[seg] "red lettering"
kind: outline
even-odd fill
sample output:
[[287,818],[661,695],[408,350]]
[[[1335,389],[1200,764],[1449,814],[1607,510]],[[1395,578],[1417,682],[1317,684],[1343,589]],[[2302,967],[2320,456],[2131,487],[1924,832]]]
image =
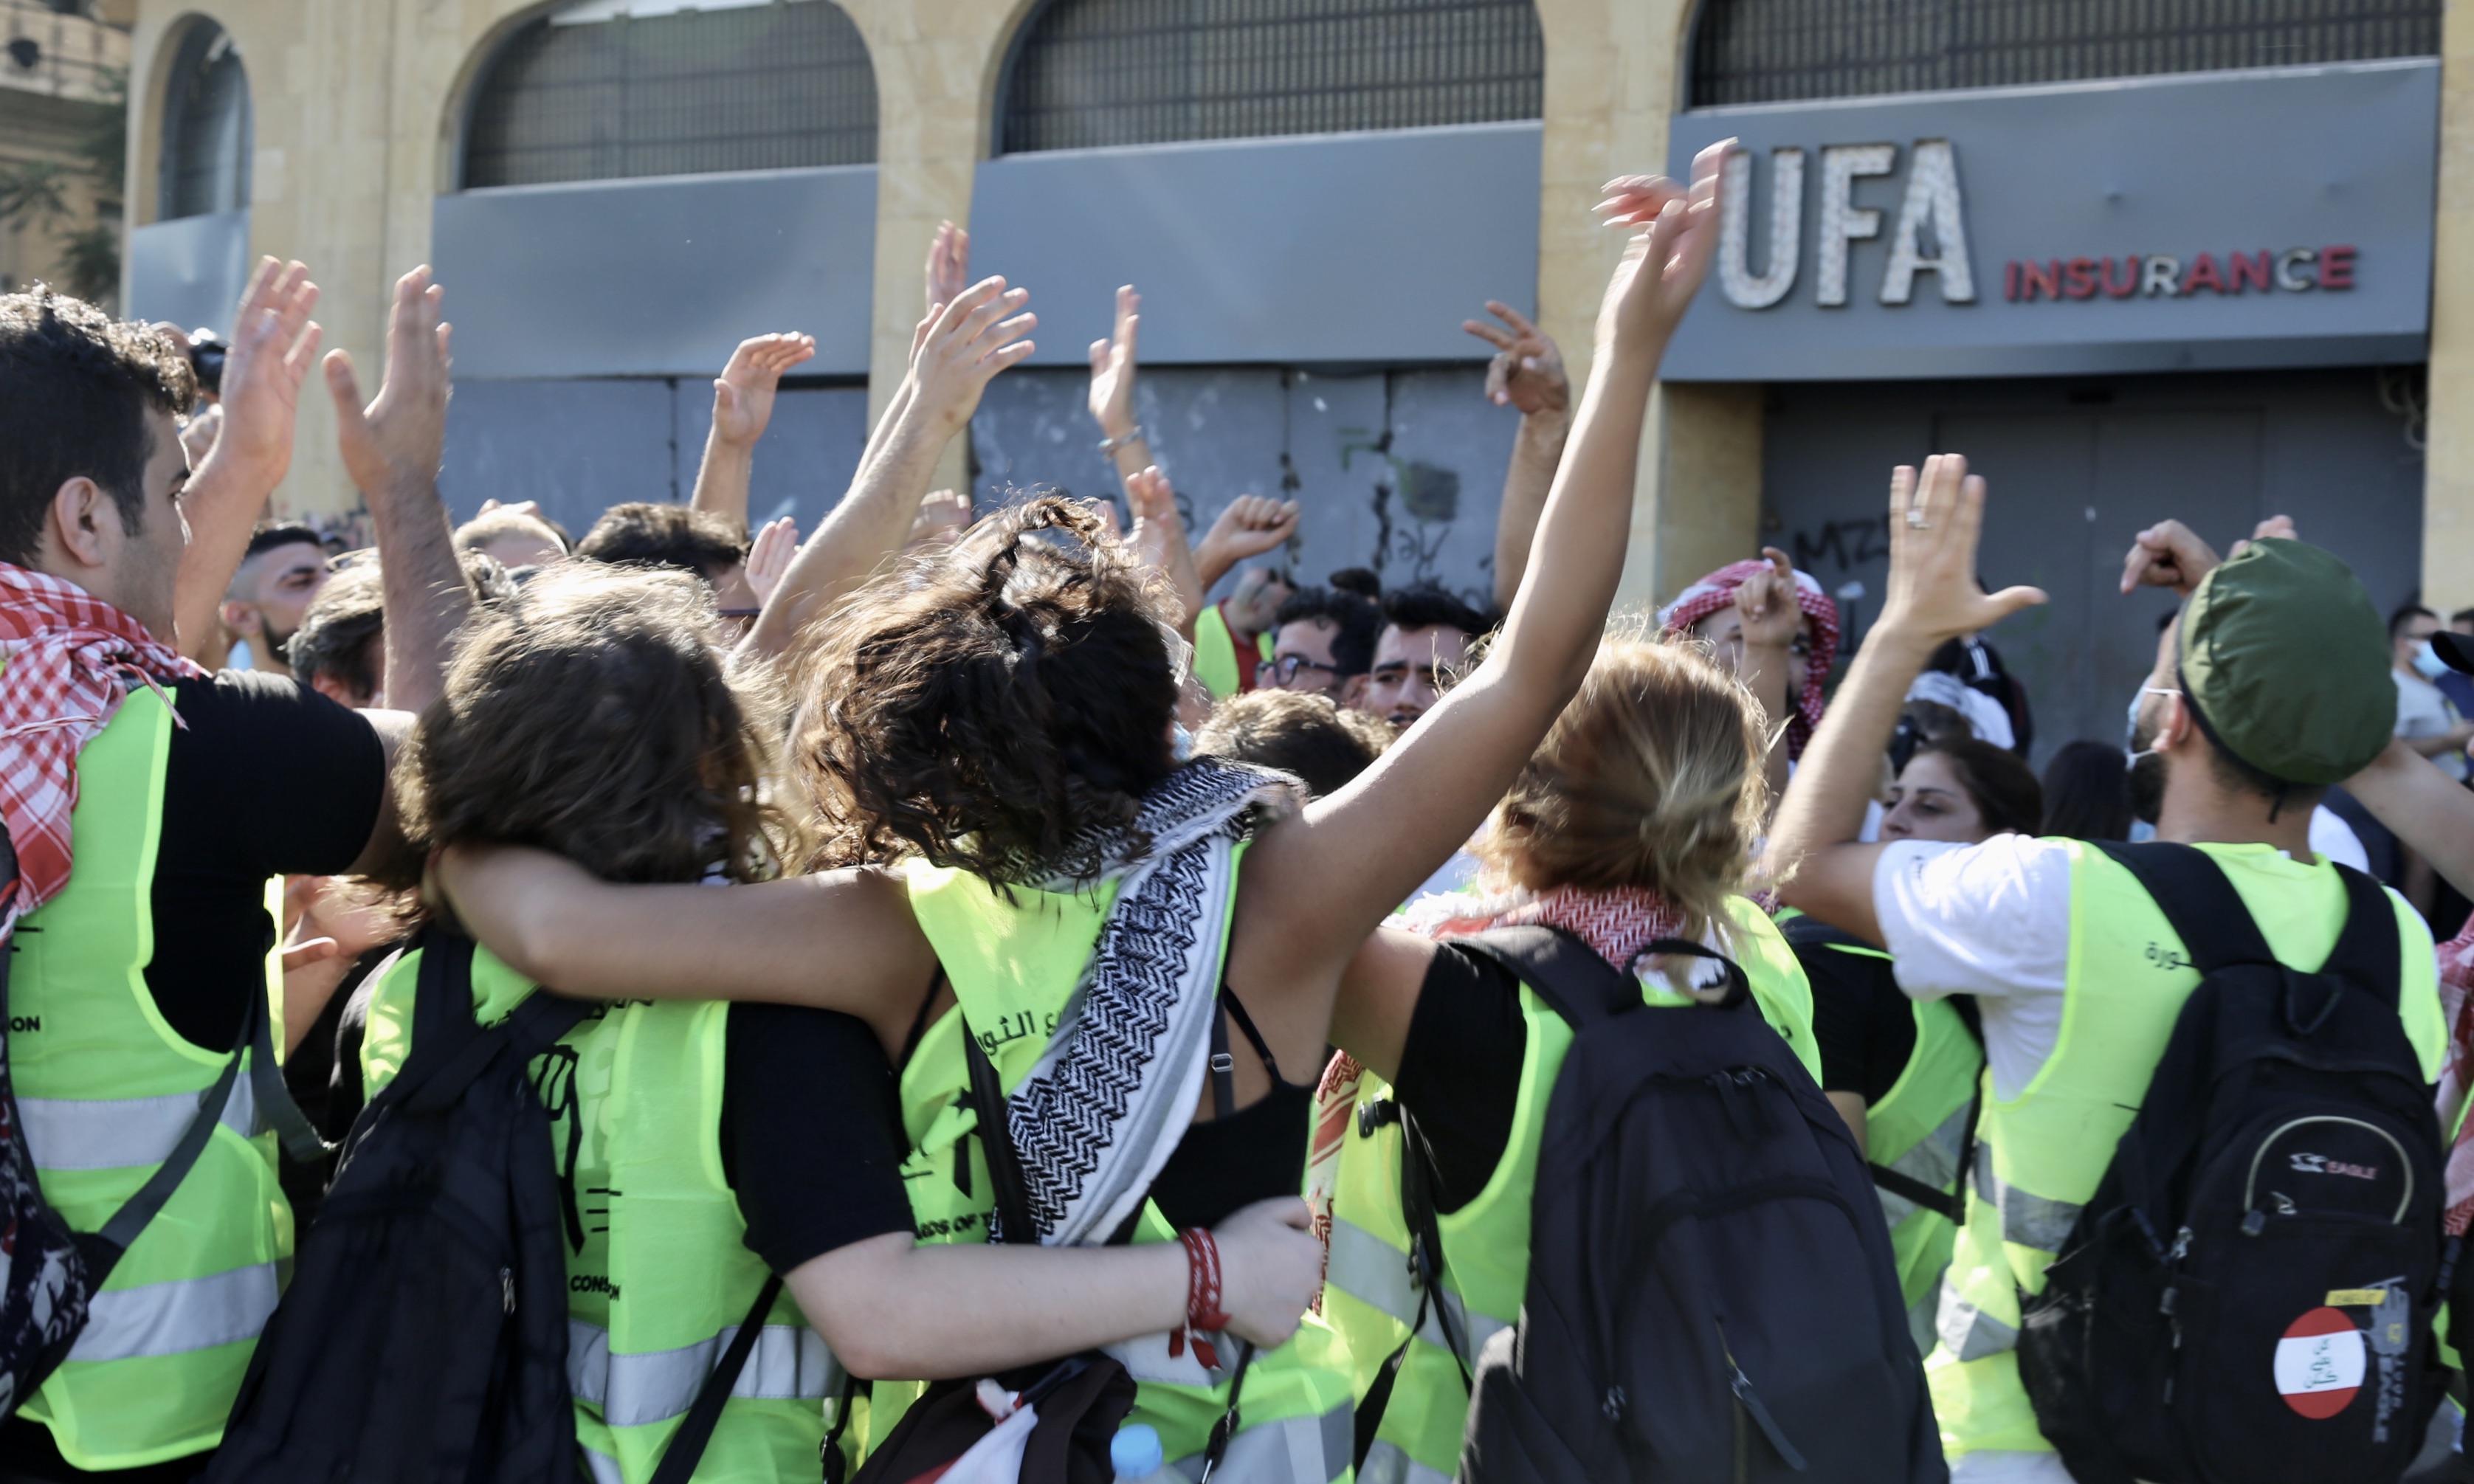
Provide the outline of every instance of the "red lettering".
[[2030,262],[2022,264],[2023,299],[2031,302],[2035,300],[2040,290],[2046,297],[2056,299],[2062,298],[2060,281],[2063,272],[2063,263],[2056,258],[2049,266]]
[[2200,253],[2181,283],[2179,292],[2185,296],[2194,294],[2203,287],[2211,288],[2221,295],[2226,291],[2225,282],[2212,255],[2206,253]]
[[2005,263],[2005,300],[2016,302],[2020,296],[2020,263],[2016,260],[2010,260]]
[[2141,259],[2135,255],[2124,258],[2125,276],[2118,284],[2113,277],[2114,258],[2109,255],[2101,259],[2102,287],[2107,296],[2119,299],[2130,297],[2137,292],[2140,280]]
[[2237,294],[2243,292],[2246,284],[2263,292],[2270,291],[2272,255],[2270,251],[2261,250],[2255,255],[2239,253],[2228,254],[2227,263],[2230,273],[2228,291]]
[[2318,285],[2324,289],[2349,289],[2354,287],[2357,249],[2349,244],[2322,248],[2319,257]]
[[2093,259],[2084,256],[2071,259],[2064,270],[2064,292],[2067,297],[2074,300],[2091,298],[2097,290],[2095,275],[2096,264]]

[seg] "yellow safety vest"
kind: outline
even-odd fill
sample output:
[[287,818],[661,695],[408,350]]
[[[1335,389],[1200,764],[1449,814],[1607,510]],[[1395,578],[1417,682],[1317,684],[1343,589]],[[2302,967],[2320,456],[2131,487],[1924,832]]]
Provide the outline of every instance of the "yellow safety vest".
[[[2019,1375],[2016,1356],[2021,1293],[2041,1293],[2047,1269],[2099,1182],[2141,1103],[2184,1003],[2201,979],[2181,940],[2153,900],[2124,868],[2082,842],[2069,841],[2071,883],[2069,955],[2060,1033],[2051,1054],[2028,1084],[2004,1101],[1984,1090],[1965,1226],[1958,1236],[1939,1304],[1938,1345],[1926,1365],[1946,1453],[1953,1459],[1975,1451],[2050,1451]],[[2201,844],[2232,884],[2280,962],[2316,968],[2333,949],[2349,911],[2342,884],[2330,864],[2302,864],[2266,844]],[[2428,1078],[2436,1078],[2444,1042],[2430,934],[2418,915],[2391,892],[2401,943],[2400,1014]]]
[[[1521,1077],[1505,1154],[1477,1198],[1437,1221],[1444,1257],[1439,1300],[1472,1359],[1490,1337],[1516,1323],[1526,1287],[1533,1189],[1549,1100],[1574,1034],[1569,1024],[1524,985],[1519,992],[1525,1038]],[[1400,1200],[1401,1131],[1398,1125],[1363,1117],[1345,1135],[1333,1205],[1324,1314],[1346,1341],[1357,1399],[1367,1396],[1382,1364],[1410,1333],[1420,1307],[1411,1267],[1411,1236]],[[1362,1484],[1448,1484],[1458,1470],[1469,1398],[1439,1315],[1432,1306],[1408,1348],[1359,1479]],[[1819,1068],[1808,983],[1790,948],[1765,914],[1750,901],[1737,897],[1730,902],[1729,944],[1761,1013],[1818,1080]],[[1396,1096],[1391,1085],[1368,1073],[1359,1083],[1358,1109]],[[1675,1007],[1686,1001],[1643,985],[1645,1004]]]
[[[960,1003],[962,1014],[944,1016],[926,1033],[901,1077],[901,1097],[912,1151],[903,1170],[922,1242],[983,1241],[993,1195],[966,1100],[968,1073],[960,1029],[967,1018],[1008,1093],[1030,1074],[1083,975],[1114,894],[1113,883],[1064,894],[1017,887],[1004,894],[969,873],[913,863],[909,875],[911,907]],[[1243,1382],[1241,1423],[1213,1477],[1217,1484],[1322,1484],[1347,1476],[1352,1445],[1350,1386],[1339,1338],[1310,1315],[1288,1344],[1254,1357]],[[1207,1387],[1141,1380],[1129,1419],[1156,1428],[1171,1465],[1193,1477],[1213,1427],[1228,1410],[1229,1382]],[[897,1392],[880,1382],[870,1419],[872,1435],[881,1439],[922,1388]],[[1137,1243],[1176,1240],[1176,1232],[1154,1204],[1146,1204],[1132,1238]],[[1217,956],[1225,955],[1230,907],[1211,925]],[[1298,1149],[1301,1186],[1305,1148]]]
[[[8,1058],[43,1195],[75,1229],[98,1230],[169,1155],[231,1054],[189,1044],[163,1020],[143,976],[157,953],[150,899],[159,841],[173,713],[153,690],[134,690],[77,758],[81,788],[72,817],[74,870],[66,888],[15,927]],[[186,1456],[217,1446],[259,1333],[279,1300],[280,1269],[292,1253],[292,1216],[277,1180],[275,1136],[260,1133],[246,1069],[197,1163],[109,1275],[68,1358],[20,1410],[48,1427],[62,1457],[81,1470],[126,1470]],[[275,1024],[281,1023],[280,956],[270,951],[263,986]]]
[[1273,658],[1273,637],[1268,633],[1257,636],[1250,654],[1242,652],[1218,604],[1210,604],[1197,617],[1193,674],[1216,699],[1224,699],[1242,691],[1256,661]]
[[[767,1278],[764,1263],[744,1245],[745,1225],[721,1167],[719,1143],[728,1003],[615,1003],[579,1024],[532,1064],[536,1084],[553,1116],[553,1149],[575,1151],[568,1178],[578,1226],[569,1245],[569,1375],[585,1463],[596,1484],[643,1484]],[[813,1475],[843,1378],[833,1355],[786,1290],[771,1308],[691,1478],[711,1484],[757,1484]],[[401,955],[374,990],[361,1058],[372,1097],[409,1058],[421,951]],[[471,973],[476,1018],[499,1022],[537,987],[478,946]]]

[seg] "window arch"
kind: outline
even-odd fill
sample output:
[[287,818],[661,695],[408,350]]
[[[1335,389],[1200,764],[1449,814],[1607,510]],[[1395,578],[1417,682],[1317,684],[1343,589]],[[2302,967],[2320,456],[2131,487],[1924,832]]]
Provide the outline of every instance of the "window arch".
[[463,184],[484,186],[863,163],[876,159],[878,102],[871,61],[854,22],[833,0],[705,0],[694,10],[684,0],[586,0],[519,27],[485,67],[476,85],[464,155]]
[[1048,0],[1025,27],[1007,73],[998,127],[1000,153],[1528,119],[1541,114],[1543,42],[1532,0]]
[[1701,107],[2437,55],[2441,0],[1706,0],[1696,20],[1690,61],[1689,103]]
[[249,205],[253,122],[249,85],[241,55],[230,35],[214,22],[201,17],[192,20],[180,32],[164,88],[158,216],[166,220],[234,210]]

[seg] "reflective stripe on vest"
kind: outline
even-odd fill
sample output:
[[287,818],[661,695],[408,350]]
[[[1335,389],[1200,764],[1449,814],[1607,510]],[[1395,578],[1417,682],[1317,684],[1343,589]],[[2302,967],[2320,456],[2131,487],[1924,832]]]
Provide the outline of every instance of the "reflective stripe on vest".
[[[1334,1219],[1329,1243],[1328,1282],[1406,1326],[1417,1323],[1420,1298],[1404,1254],[1378,1236],[1345,1219]],[[1438,1296],[1463,1338],[1470,1364],[1488,1340],[1516,1322],[1470,1311],[1460,1295],[1446,1285],[1439,1286]],[[1440,1349],[1449,1349],[1446,1333],[1433,1305],[1429,1305],[1418,1338]]]
[[1994,1147],[1990,1142],[1979,1142],[1975,1159],[1974,1185],[1980,1198],[1997,1207],[2001,1215],[2003,1241],[2049,1253],[2058,1253],[2082,1211],[2082,1204],[2039,1196],[2000,1179],[1995,1169]]
[[1935,1327],[1940,1344],[1962,1363],[2015,1350],[2019,1332],[2013,1326],[1987,1314],[1961,1296],[1956,1286],[1945,1279],[1941,1289]]
[[279,1296],[277,1268],[270,1263],[205,1277],[99,1291],[91,1297],[88,1322],[77,1339],[67,1359],[82,1362],[117,1361],[149,1356],[174,1355],[254,1339],[262,1329]]
[[1356,1474],[1356,1484],[1452,1484],[1452,1476],[1419,1463],[1395,1445],[1387,1441],[1377,1441],[1370,1448],[1364,1465]]
[[[1216,1484],[1292,1484],[1303,1480],[1332,1481],[1341,1478],[1349,1468],[1354,1447],[1354,1407],[1345,1402],[1319,1417],[1294,1416],[1245,1427],[1231,1440],[1220,1466],[1210,1474]],[[1192,1479],[1201,1475],[1205,1455],[1198,1453],[1175,1462],[1176,1471]]]
[[[613,1427],[647,1426],[684,1415],[691,1408],[716,1362],[739,1331],[736,1325],[706,1340],[668,1350],[612,1355],[606,1329],[570,1318],[568,1377],[574,1399],[597,1406]],[[822,1399],[837,1393],[840,1372],[820,1335],[805,1326],[766,1325],[731,1391],[734,1398],[751,1399]]]
[[[21,1097],[17,1101],[28,1150],[40,1169],[62,1171],[92,1171],[158,1164],[168,1157],[199,1108],[202,1094],[184,1092],[148,1098],[85,1100]],[[246,1138],[259,1132],[251,1079],[243,1075],[233,1083],[220,1121]]]
[[[1963,1104],[1921,1141],[1890,1162],[1886,1167],[1932,1188],[1947,1191],[1953,1186],[1960,1166],[1970,1106]],[[1875,1186],[1889,1226],[1895,1228],[1923,1208],[1890,1189]]]

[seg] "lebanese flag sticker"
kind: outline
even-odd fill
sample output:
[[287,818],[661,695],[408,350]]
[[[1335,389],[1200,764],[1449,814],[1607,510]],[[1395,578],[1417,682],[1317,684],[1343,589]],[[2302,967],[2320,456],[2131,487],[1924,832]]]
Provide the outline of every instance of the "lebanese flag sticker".
[[2351,1402],[2362,1385],[2365,1370],[2365,1349],[2363,1331],[2338,1308],[2322,1306],[2306,1312],[2286,1329],[2276,1348],[2273,1370],[2276,1386],[2289,1407],[2306,1419],[2322,1420],[2336,1416]]

